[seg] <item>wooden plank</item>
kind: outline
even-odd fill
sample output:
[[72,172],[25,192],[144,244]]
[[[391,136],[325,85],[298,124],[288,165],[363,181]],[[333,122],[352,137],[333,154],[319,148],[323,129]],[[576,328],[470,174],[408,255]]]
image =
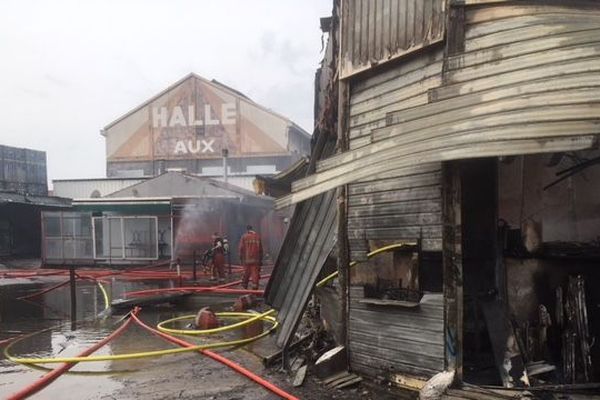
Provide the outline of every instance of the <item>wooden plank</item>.
[[463,374],[463,282],[462,255],[461,198],[461,183],[459,166],[454,162],[443,163],[444,224],[443,229],[443,286],[445,321],[445,361],[447,370],[455,372],[455,379],[461,382]]

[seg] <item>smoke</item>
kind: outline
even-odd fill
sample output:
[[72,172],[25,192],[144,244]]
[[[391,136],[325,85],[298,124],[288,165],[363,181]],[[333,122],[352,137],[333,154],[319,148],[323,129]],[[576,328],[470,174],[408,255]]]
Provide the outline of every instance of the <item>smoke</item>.
[[214,201],[207,200],[185,204],[179,215],[175,217],[175,258],[191,258],[195,250],[198,257],[212,245],[212,234],[216,232],[221,232],[222,220],[219,207]]

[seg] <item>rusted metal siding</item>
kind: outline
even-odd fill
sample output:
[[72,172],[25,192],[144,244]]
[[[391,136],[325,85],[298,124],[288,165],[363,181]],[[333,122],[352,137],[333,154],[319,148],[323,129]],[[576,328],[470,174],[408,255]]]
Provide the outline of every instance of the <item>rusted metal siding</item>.
[[483,157],[565,151],[585,149],[595,145],[600,128],[600,3],[571,1],[568,6],[552,5],[519,5],[500,3],[479,7],[468,7],[466,12],[465,51],[446,59],[442,86],[430,90],[428,103],[404,111],[387,113],[387,126],[375,130],[362,146],[320,162],[316,174],[294,183],[291,195],[278,200],[278,206],[286,206],[338,186],[404,167],[438,161]]
[[342,4],[342,50],[341,74],[343,78],[368,69],[375,65],[381,64],[443,40],[445,27],[445,8],[446,0],[344,0]]
[[414,308],[395,307],[364,304],[363,288],[359,286],[352,286],[350,292],[349,349],[351,365],[353,370],[371,377],[384,376],[391,380],[394,374],[401,373],[429,377],[444,369],[443,297],[441,293],[425,294],[418,306]]

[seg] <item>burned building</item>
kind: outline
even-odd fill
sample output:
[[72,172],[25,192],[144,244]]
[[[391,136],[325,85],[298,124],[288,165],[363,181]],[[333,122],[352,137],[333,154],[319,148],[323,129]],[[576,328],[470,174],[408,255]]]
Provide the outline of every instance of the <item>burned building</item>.
[[[340,340],[347,348],[350,368],[362,374],[416,389],[440,371],[453,371],[456,381],[512,387],[534,387],[542,383],[587,384],[600,381],[600,353],[592,338],[600,334],[600,299],[593,289],[598,283],[599,223],[598,167],[600,32],[600,4],[589,1],[539,1],[465,0],[390,1],[342,0],[335,3],[329,39],[330,52],[321,69],[330,77],[328,83],[317,85],[326,102],[316,101],[320,112],[313,144],[313,156],[306,176],[291,183],[291,192],[277,200],[277,207],[297,207],[269,285],[267,299],[280,313],[282,326],[277,342],[285,348],[290,345],[300,316],[330,255],[337,255],[340,277],[331,288],[339,299]],[[322,151],[333,142],[337,150],[334,156]],[[334,124],[325,118],[333,112],[338,117]],[[350,270],[350,259],[359,264]],[[389,251],[374,256],[383,247]]]
[[108,178],[154,176],[172,170],[212,177],[227,175],[232,178],[252,177],[257,174],[271,175],[283,170],[309,152],[310,135],[290,120],[256,103],[243,94],[215,80],[209,81],[195,74],[189,74],[148,101],[109,124],[101,131],[106,140],[107,174]]

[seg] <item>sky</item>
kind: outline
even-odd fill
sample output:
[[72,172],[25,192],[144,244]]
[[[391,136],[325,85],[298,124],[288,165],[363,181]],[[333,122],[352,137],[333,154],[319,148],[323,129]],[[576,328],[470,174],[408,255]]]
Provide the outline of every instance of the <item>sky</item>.
[[332,0],[92,0],[62,1],[3,0],[0,15],[0,144],[47,151],[48,179],[90,178],[105,177],[105,144],[100,129],[192,71],[208,79],[216,79],[244,93],[258,103],[288,117],[311,133],[312,127],[314,73],[322,57],[322,44],[318,18],[330,15]]

